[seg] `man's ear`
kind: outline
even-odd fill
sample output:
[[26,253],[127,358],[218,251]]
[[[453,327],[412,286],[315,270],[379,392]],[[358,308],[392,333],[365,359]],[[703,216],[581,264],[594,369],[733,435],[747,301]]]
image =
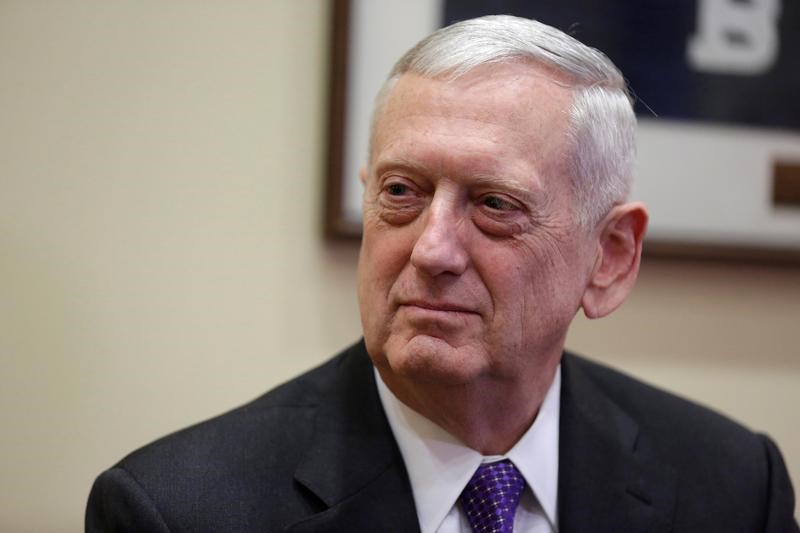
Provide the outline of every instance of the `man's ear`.
[[367,171],[365,166],[361,166],[359,170],[359,178],[363,186],[366,187]]
[[596,260],[587,288],[580,303],[587,318],[599,318],[609,314],[621,305],[634,286],[638,273],[640,263],[642,244],[648,221],[648,214],[643,204],[636,202],[615,206],[601,223],[601,227]]

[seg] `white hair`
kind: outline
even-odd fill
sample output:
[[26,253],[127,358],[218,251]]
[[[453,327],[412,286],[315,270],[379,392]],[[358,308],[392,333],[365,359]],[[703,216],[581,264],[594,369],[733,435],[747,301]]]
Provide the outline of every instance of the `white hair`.
[[431,78],[442,77],[455,79],[482,65],[507,61],[530,60],[553,67],[566,76],[574,94],[569,111],[569,133],[574,149],[569,166],[576,203],[576,219],[582,226],[590,227],[604,217],[613,206],[627,199],[631,186],[636,147],[635,140],[636,121],[626,83],[621,73],[603,53],[585,45],[561,31],[534,20],[504,15],[494,15],[463,21],[438,30],[421,41],[406,53],[394,66],[378,95],[372,125],[388,95],[399,77],[408,72]]

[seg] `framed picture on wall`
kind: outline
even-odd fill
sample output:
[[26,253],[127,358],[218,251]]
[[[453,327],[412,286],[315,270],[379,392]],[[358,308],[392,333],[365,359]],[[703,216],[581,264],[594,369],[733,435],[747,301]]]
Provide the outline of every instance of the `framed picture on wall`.
[[373,99],[393,64],[413,44],[437,28],[455,21],[491,13],[509,13],[536,19],[559,28],[606,53],[628,78],[639,120],[639,150],[632,198],[646,202],[652,216],[644,250],[649,254],[767,261],[800,264],[800,62],[800,32],[789,30],[800,27],[800,3],[776,0],[746,3],[733,0],[666,3],[653,0],[608,0],[587,4],[578,0],[498,1],[411,0],[407,2],[375,2],[368,0],[335,0],[334,5],[326,223],[326,236],[353,239],[360,237],[361,185],[357,175],[365,163]]

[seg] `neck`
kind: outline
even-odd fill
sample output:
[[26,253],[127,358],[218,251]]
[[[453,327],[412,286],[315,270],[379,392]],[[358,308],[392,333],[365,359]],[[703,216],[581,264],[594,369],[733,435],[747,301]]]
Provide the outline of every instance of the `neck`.
[[464,384],[444,384],[431,382],[421,383],[394,374],[382,368],[378,369],[383,381],[396,397],[409,407],[438,425],[468,446],[484,455],[501,455],[507,453],[517,442],[533,423],[546,394],[552,382],[559,359],[555,359],[552,363],[537,369],[535,376],[519,376],[512,379],[499,379],[489,376]]

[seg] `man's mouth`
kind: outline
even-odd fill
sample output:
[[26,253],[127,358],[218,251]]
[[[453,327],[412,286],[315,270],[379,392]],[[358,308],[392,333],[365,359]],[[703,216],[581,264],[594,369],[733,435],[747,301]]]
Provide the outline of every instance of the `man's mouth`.
[[408,300],[399,302],[399,307],[413,307],[431,311],[442,312],[465,313],[478,314],[475,310],[459,304],[443,301],[417,300]]

